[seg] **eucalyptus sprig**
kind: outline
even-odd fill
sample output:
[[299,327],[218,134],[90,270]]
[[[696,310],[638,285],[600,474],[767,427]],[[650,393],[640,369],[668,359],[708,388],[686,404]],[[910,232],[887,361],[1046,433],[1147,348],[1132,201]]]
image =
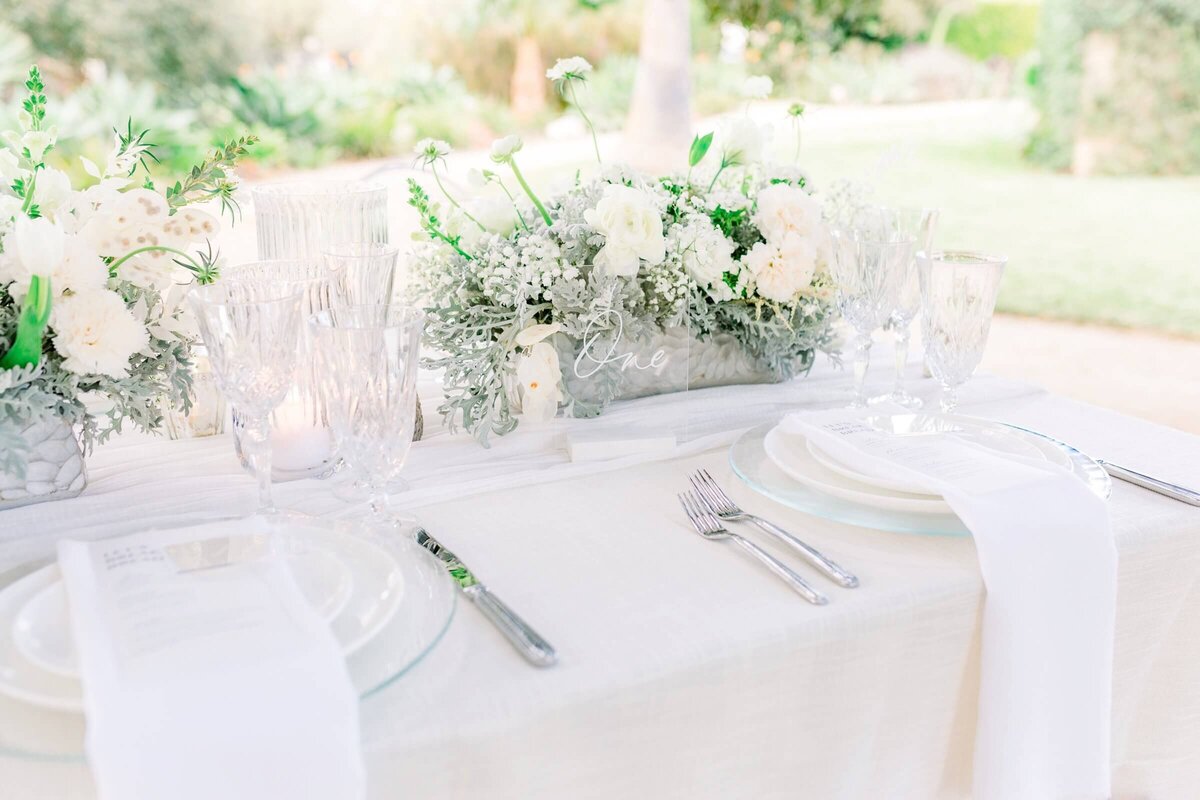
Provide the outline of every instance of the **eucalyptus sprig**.
[[34,65],[30,67],[27,79],[24,85],[29,93],[22,103],[22,107],[28,118],[28,129],[34,131],[40,131],[46,115],[46,105],[47,101],[44,91],[45,87],[42,81],[39,68]]
[[249,148],[258,142],[258,137],[250,135],[234,139],[213,151],[209,157],[193,167],[186,178],[167,188],[165,194],[171,214],[187,205],[215,200],[220,200],[222,213],[229,213],[231,220],[235,222],[240,214],[240,207],[235,198],[238,182],[233,170],[239,160],[249,154]]

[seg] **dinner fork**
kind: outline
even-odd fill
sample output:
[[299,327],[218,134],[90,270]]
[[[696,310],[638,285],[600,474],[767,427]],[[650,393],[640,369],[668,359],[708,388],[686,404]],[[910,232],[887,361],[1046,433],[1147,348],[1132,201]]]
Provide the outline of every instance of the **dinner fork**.
[[744,511],[732,500],[706,470],[702,469],[691,474],[690,480],[698,495],[713,513],[722,520],[751,522],[765,532],[779,539],[793,548],[807,561],[825,575],[844,588],[856,588],[859,584],[859,579],[812,547],[782,528],[762,518]]
[[695,495],[690,492],[678,494],[679,501],[695,530],[704,538],[714,540],[729,539],[759,560],[805,599],[815,605],[824,605],[828,603],[828,598],[808,584],[803,578],[786,565],[753,543],[739,535],[725,529],[718,520]]

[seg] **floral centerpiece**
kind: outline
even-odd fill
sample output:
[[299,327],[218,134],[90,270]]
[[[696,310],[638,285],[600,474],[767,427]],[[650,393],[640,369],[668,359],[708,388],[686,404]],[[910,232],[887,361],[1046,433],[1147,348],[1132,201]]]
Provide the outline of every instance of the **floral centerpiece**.
[[[611,400],[645,392],[659,369],[671,352],[682,355],[688,374],[683,381],[662,381],[662,390],[727,383],[787,379],[805,372],[832,337],[831,239],[821,204],[812,195],[813,187],[797,166],[773,164],[764,159],[765,130],[741,114],[691,143],[687,172],[652,177],[626,167],[601,165],[595,175],[543,200],[533,190],[517,164],[522,142],[514,135],[495,141],[490,154],[497,169],[471,174],[472,183],[500,190],[493,195],[463,201],[448,193],[440,175],[449,146],[429,139],[417,144],[418,160],[430,169],[445,200],[435,203],[417,181],[410,181],[410,201],[422,220],[416,272],[428,310],[427,343],[437,355],[428,363],[444,371],[444,402],[440,409],[451,426],[461,424],[482,442],[515,429],[519,418],[547,419],[560,411],[572,416],[596,416]],[[576,57],[558,62],[547,74],[577,107],[577,85],[585,81],[591,65]],[[703,363],[716,348],[741,366],[719,375]],[[748,80],[748,97],[770,93],[769,78]],[[672,351],[667,344],[682,337],[688,342]],[[796,120],[804,107],[794,105],[790,112]]]
[[154,156],[145,132],[135,133],[131,124],[115,135],[112,152],[102,166],[83,158],[82,167],[92,180],[85,189],[74,188],[68,174],[45,163],[59,132],[47,122],[47,98],[36,66],[29,72],[18,131],[5,132],[0,152],[0,398],[0,507],[82,489],[83,469],[72,429],[76,428],[85,451],[128,422],[149,431],[162,424],[161,398],[185,408],[189,405],[191,346],[195,338],[182,314],[181,302],[187,283],[212,281],[219,271],[211,243],[219,230],[219,219],[192,204],[216,200],[232,215],[236,210],[234,165],[253,140],[234,140],[160,192],[150,180],[146,162]]

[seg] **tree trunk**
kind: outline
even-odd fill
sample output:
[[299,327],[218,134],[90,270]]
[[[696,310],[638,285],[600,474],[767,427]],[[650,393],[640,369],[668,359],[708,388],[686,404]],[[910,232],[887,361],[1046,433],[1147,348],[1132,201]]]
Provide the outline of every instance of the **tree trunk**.
[[530,121],[543,111],[547,103],[546,92],[547,82],[545,74],[546,69],[537,39],[532,36],[526,35],[519,39],[517,43],[515,60],[510,87],[511,107],[515,118],[522,123]]
[[690,37],[688,0],[645,0],[639,57],[632,102],[624,133],[625,160],[640,168],[657,170],[685,167],[692,125],[690,106]]

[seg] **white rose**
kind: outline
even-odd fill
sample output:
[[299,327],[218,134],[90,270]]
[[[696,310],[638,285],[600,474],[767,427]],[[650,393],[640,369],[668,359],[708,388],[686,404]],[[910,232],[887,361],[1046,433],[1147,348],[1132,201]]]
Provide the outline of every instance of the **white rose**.
[[752,217],[753,222],[768,242],[776,242],[791,234],[809,237],[815,236],[824,230],[821,206],[802,189],[786,184],[775,184],[759,192],[757,199],[757,207]]
[[50,327],[54,330],[53,345],[64,358],[63,368],[71,372],[88,375],[99,374],[121,379],[128,375],[130,357],[148,346],[149,340],[146,329],[126,307],[120,295],[107,290],[98,289],[84,291],[56,300],[51,313]]
[[592,71],[593,67],[587,60],[579,56],[562,59],[558,59],[553,67],[547,70],[546,75],[548,79],[555,81],[561,80],[568,77],[581,78]]
[[726,120],[718,129],[717,139],[723,159],[731,164],[744,165],[761,161],[770,131],[766,126],[760,126],[747,117],[737,116]]
[[770,96],[773,90],[773,80],[768,76],[747,76],[742,87],[742,92],[743,96],[749,99],[764,99]]
[[734,294],[725,281],[725,273],[738,273],[737,265],[732,256],[736,245],[710,224],[694,223],[683,230],[679,237],[678,245],[681,249],[681,258],[684,269],[700,286],[709,290],[709,294],[716,300],[731,300]]
[[522,415],[534,421],[547,421],[556,415],[559,404],[563,398],[561,387],[561,372],[557,351],[550,343],[542,341],[533,345],[528,353],[518,357],[517,368],[517,378],[519,386]]
[[479,197],[467,202],[466,207],[473,217],[490,232],[495,233],[503,237],[507,237],[517,225],[518,220],[515,207],[506,197]]
[[661,263],[665,256],[665,244],[661,214],[651,196],[634,188],[616,184],[608,184],[596,208],[586,210],[584,216],[587,223],[605,237],[605,243],[595,258],[596,266],[612,275],[631,277],[637,274],[642,259],[651,264]]
[[522,149],[523,145],[522,139],[517,135],[513,134],[505,137],[494,140],[491,146],[490,153],[491,159],[498,163],[502,163],[511,159],[514,154]]
[[810,285],[817,269],[817,252],[812,243],[796,235],[790,235],[775,243],[758,243],[744,258],[744,263],[753,276],[757,293],[764,298],[778,302],[791,302],[802,289]]

